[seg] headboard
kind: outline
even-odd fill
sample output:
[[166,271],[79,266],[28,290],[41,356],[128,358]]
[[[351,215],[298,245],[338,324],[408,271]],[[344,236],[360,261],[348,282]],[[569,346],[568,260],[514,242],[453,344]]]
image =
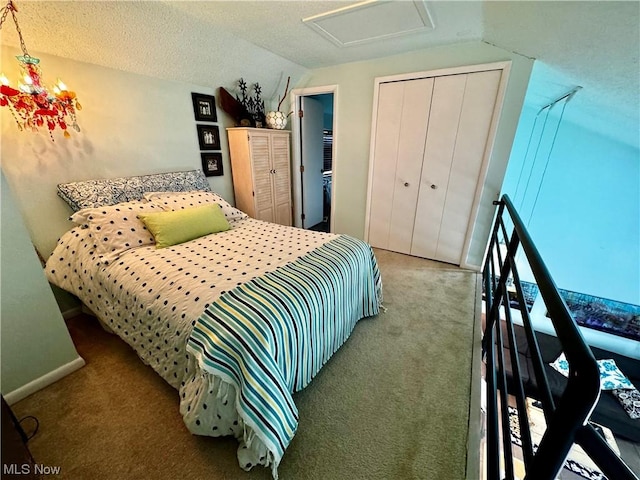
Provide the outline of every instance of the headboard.
[[209,183],[201,170],[186,171],[173,172],[105,179],[98,179],[58,184],[57,193],[71,208],[74,212],[84,208],[89,208],[115,204],[128,201],[141,199],[146,192],[173,191],[177,192],[197,190],[210,191]]

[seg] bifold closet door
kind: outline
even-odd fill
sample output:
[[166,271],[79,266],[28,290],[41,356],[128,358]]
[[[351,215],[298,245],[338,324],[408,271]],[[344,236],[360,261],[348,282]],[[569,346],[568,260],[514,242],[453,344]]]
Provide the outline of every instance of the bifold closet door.
[[380,85],[378,98],[373,167],[368,241],[372,246],[408,254],[411,252],[417,200],[419,192],[425,139],[429,122],[431,98],[434,82],[433,78],[385,83]]
[[469,231],[473,224],[473,209],[495,109],[502,70],[479,71],[416,79],[385,82],[379,85],[373,148],[373,156],[369,204],[369,221],[368,240],[371,246],[460,265]]
[[460,264],[468,228],[471,228],[471,215],[495,107],[501,74],[499,70],[439,77],[435,78],[430,120],[425,144],[423,164],[412,239],[411,254],[450,263]]

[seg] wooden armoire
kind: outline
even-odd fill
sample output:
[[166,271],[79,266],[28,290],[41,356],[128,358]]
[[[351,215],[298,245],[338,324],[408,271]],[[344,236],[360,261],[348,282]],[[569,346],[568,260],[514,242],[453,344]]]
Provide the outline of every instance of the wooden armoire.
[[290,159],[290,131],[259,128],[237,127],[227,128],[236,206],[253,218],[285,225],[292,225],[292,213]]
[[374,103],[370,165],[367,230],[367,239],[371,246],[459,265],[463,262],[469,245],[501,104],[505,81],[503,68],[487,66],[482,68],[457,69],[450,73],[441,71],[378,79]]

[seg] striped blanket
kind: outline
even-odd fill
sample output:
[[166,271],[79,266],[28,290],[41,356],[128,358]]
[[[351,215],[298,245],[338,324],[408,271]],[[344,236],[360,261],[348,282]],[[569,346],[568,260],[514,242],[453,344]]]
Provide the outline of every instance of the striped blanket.
[[377,314],[382,300],[381,278],[373,251],[367,243],[342,235],[289,264],[239,286],[223,295],[207,308],[194,327],[186,348],[192,354],[202,369],[235,386],[237,394],[236,407],[241,418],[265,444],[270,453],[273,473],[277,477],[277,467],[297,428],[298,413],[291,394],[304,388],[345,341],[359,319]]

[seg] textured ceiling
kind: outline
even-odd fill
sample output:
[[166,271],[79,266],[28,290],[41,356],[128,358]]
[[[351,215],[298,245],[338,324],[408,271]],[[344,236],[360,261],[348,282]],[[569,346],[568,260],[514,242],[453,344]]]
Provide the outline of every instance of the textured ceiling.
[[485,20],[483,38],[487,42],[537,59],[527,98],[528,102],[536,106],[544,106],[549,98],[557,98],[575,86],[583,87],[568,104],[566,112],[571,119],[599,131],[603,131],[638,146],[640,131],[640,68],[639,64],[640,42],[640,3],[599,1],[577,2],[519,2],[486,2],[484,10]]
[[439,45],[480,39],[482,32],[482,4],[478,2],[432,2],[427,4],[436,24],[436,29],[426,34],[393,38],[374,43],[340,48],[302,22],[305,18],[356,3],[351,1],[248,1],[216,2],[166,2],[174,9],[188,12],[216,25],[223,27],[234,34],[307,68],[314,68],[387,56],[407,51]]
[[[527,102],[539,107],[577,85],[584,87],[571,101],[566,113],[577,121],[610,134],[635,145],[639,143],[640,116],[639,29],[640,2],[622,2],[524,1],[472,2],[458,1],[426,2],[436,26],[431,32],[388,39],[361,45],[340,48],[303,23],[301,19],[355,3],[330,1],[134,1],[62,1],[46,2],[17,0],[18,16],[28,47],[32,50],[137,73],[198,84],[207,84],[204,72],[194,66],[203,61],[229,70],[242,72],[242,53],[258,46],[265,49],[264,65],[252,64],[252,72],[267,66],[273,54],[288,59],[294,72],[343,63],[382,57],[407,51],[454,43],[482,40],[507,50],[537,59]],[[7,23],[2,31],[2,44],[17,46],[17,35]]]

